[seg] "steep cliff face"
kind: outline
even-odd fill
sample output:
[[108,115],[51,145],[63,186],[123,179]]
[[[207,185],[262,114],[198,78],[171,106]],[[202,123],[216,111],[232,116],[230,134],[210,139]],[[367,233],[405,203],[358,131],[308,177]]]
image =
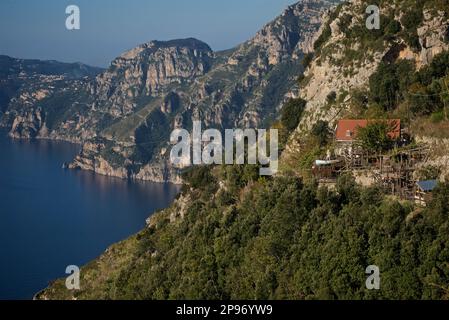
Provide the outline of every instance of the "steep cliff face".
[[[406,0],[394,2],[379,1],[380,17],[380,30],[369,30],[365,27],[368,16],[365,11],[372,2],[364,0],[353,0],[342,3],[323,17],[323,24],[315,37],[316,41],[313,50],[313,58],[304,73],[303,78],[294,92],[307,101],[307,105],[295,134],[291,137],[285,156],[297,152],[300,148],[300,140],[318,120],[329,121],[329,128],[334,128],[337,120],[344,117],[355,117],[404,116],[402,109],[409,108],[400,104],[408,105],[410,101],[401,102],[408,92],[399,93],[396,105],[388,110],[381,110],[382,106],[378,105],[379,112],[371,112],[377,108],[370,104],[370,79],[379,69],[379,65],[394,65],[402,61],[409,62],[412,66],[410,73],[421,70],[429,65],[436,55],[449,50],[449,21],[447,1],[431,0],[416,2]],[[354,111],[354,105],[361,105],[361,108],[372,108],[361,113]],[[399,76],[403,78],[407,78],[404,74]]]
[[78,63],[62,63],[54,61],[48,61],[17,59],[2,55],[0,58],[0,126],[11,127],[11,136],[18,137],[31,138],[37,136],[46,134],[45,130],[40,133],[41,129],[44,129],[45,117],[45,112],[38,105],[51,96],[62,88],[68,88],[85,81],[89,78],[94,77],[103,70]]
[[109,69],[97,77],[95,82],[89,85],[89,92],[96,97],[95,106],[99,108],[105,108],[112,116],[117,117],[127,115],[135,111],[138,106],[137,97],[156,97],[163,94],[168,85],[190,84],[195,78],[208,73],[213,55],[212,50],[204,43],[195,39],[184,39],[164,42],[153,41],[126,52],[112,62]]
[[27,111],[22,114],[15,117],[11,128],[10,136],[14,138],[33,138],[40,135],[46,135],[46,129],[44,121],[44,117],[40,108],[36,108],[38,109]]
[[[432,6],[433,1],[429,1],[423,8],[416,8],[407,5],[407,1],[401,1],[395,4],[382,1],[380,7],[380,30],[368,30],[365,25],[368,15],[364,14],[365,10],[371,2],[362,0],[352,0],[342,4],[330,14],[326,16],[319,33],[323,41],[320,45],[316,47],[315,57],[306,71],[300,89],[300,96],[308,102],[306,111],[298,130],[307,130],[318,120],[336,121],[348,109],[355,89],[367,89],[370,76],[375,72],[381,62],[403,59],[412,61],[418,69],[429,64],[435,55],[449,49],[449,44],[447,35],[449,24],[447,13]],[[418,10],[423,17],[421,22],[417,21],[418,26],[407,29],[405,17],[409,12],[411,8]],[[328,103],[327,98],[333,91],[340,102],[332,105]],[[415,38],[416,46],[407,38],[411,37],[408,32],[416,32]]]
[[[104,174],[157,181],[179,182],[178,172],[168,164],[169,134],[174,128],[181,127],[191,129],[193,119],[200,119],[207,128],[262,127],[277,117],[278,111],[302,70],[301,61],[305,52],[310,51],[312,39],[319,28],[321,15],[339,0],[304,0],[287,8],[282,15],[266,25],[250,40],[230,50],[214,53],[207,44],[195,39],[186,39],[167,41],[153,41],[139,46],[123,54],[114,60],[109,68],[95,78],[70,84],[50,92],[46,97],[25,107],[10,106],[10,117],[11,135],[15,137],[37,137],[77,141],[85,144],[82,153],[72,162],[71,167],[91,170]],[[102,147],[91,148],[90,143],[98,145],[99,140]]]

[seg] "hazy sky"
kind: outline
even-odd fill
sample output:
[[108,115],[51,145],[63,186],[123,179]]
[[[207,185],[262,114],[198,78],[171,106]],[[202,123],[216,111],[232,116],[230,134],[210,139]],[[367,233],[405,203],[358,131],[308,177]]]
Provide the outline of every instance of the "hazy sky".
[[[215,50],[228,49],[246,40],[265,24],[281,13],[286,6],[297,1],[293,0],[69,0],[0,0],[0,53],[20,58],[53,59],[66,62],[73,62],[77,61],[98,66],[107,66],[112,59],[124,51],[142,43],[152,40],[166,40],[178,38],[194,37],[206,42]],[[66,15],[65,8],[72,4],[79,6],[81,13],[81,29],[69,31],[65,26]]]

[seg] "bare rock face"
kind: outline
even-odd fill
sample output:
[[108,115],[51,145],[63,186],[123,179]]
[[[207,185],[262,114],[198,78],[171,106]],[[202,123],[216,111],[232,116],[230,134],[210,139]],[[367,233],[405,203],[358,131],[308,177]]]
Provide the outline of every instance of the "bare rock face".
[[[331,6],[323,1],[303,1],[290,6],[274,21],[264,26],[248,44],[259,48],[266,53],[264,64],[275,65],[287,59],[291,59],[292,55],[306,53],[312,48],[313,44],[311,40],[321,23],[320,16],[327,7]],[[302,18],[304,20],[294,23],[298,18]]]
[[73,162],[67,166],[71,169],[80,169],[92,171],[103,175],[124,178],[128,178],[128,174],[127,169],[123,166],[114,165],[113,161],[105,159],[105,157],[102,153],[106,146],[104,142],[88,142],[84,144],[83,143],[83,147],[79,155],[77,155]]
[[138,105],[135,100],[139,97],[145,96],[150,97],[159,95],[168,85],[190,83],[193,79],[206,73],[209,69],[213,53],[209,46],[197,39],[184,39],[165,42],[153,41],[142,45],[125,53],[113,61],[110,68],[105,72],[99,75],[89,87],[90,94],[95,95],[97,108],[107,109],[115,118],[132,113]]
[[15,138],[28,138],[26,139],[34,138],[40,134],[38,133],[42,130],[45,135],[46,131],[42,111],[39,107],[37,110],[30,110],[25,112],[21,115],[15,117],[10,131],[9,136]]
[[[150,41],[124,53],[115,59],[107,70],[94,77],[39,88],[39,93],[25,103],[17,103],[7,108],[9,123],[15,136],[60,139],[83,143],[83,149],[70,166],[124,178],[180,182],[178,170],[172,167],[168,160],[170,132],[176,128],[191,129],[193,120],[200,119],[204,128],[217,128],[222,130],[229,128],[260,127],[266,119],[276,119],[280,107],[295,85],[297,77],[303,70],[301,61],[305,53],[312,51],[314,39],[321,23],[321,15],[339,0],[304,0],[290,6],[277,18],[263,27],[253,38],[230,50],[213,52],[207,44],[193,38],[167,41]],[[41,107],[41,114],[30,116],[37,108]]]
[[[301,137],[319,120],[324,120],[329,122],[331,129],[335,126],[337,120],[343,117],[352,116],[350,108],[353,99],[352,95],[357,92],[369,92],[369,79],[377,69],[381,62],[390,63],[405,59],[413,61],[417,70],[429,64],[437,54],[449,50],[449,21],[446,13],[424,5],[422,21],[416,26],[406,29],[402,19],[408,12],[419,7],[414,8],[400,1],[394,3],[382,2],[381,9],[382,15],[394,17],[397,24],[397,31],[388,30],[385,26],[380,34],[372,36],[371,41],[367,41],[365,28],[365,16],[360,13],[365,11],[368,2],[360,0],[353,0],[341,4],[337,9],[323,15],[323,22],[318,32],[314,35],[314,39],[320,39],[309,67],[304,73],[304,79],[299,86],[288,92],[289,97],[300,97],[308,102],[300,122],[295,132],[291,137],[282,156],[287,161],[301,150]],[[437,154],[436,150],[444,150],[443,154],[430,160],[428,164],[434,165],[439,168],[443,174],[447,174],[447,170],[443,169],[447,164],[447,148],[440,143],[434,148],[433,155]],[[413,48],[409,45],[410,39],[405,36],[406,32],[413,34],[415,30],[419,45]],[[332,102],[327,101],[331,93],[337,98]],[[363,182],[364,177],[357,177],[359,182]]]
[[[332,105],[327,104],[327,96],[333,92],[338,96],[342,96],[356,89],[363,89],[367,88],[370,76],[375,72],[379,64],[390,54],[399,48],[396,59],[408,59],[414,61],[418,69],[430,63],[434,56],[449,49],[449,38],[447,34],[449,22],[445,16],[444,12],[425,9],[423,13],[424,17],[422,24],[416,29],[421,47],[419,52],[409,47],[403,39],[399,39],[394,43],[385,43],[365,49],[361,48],[362,44],[357,39],[347,40],[350,36],[344,31],[357,25],[365,27],[365,16],[358,13],[364,11],[366,3],[359,0],[353,0],[342,5],[340,9],[332,15],[327,14],[323,16],[323,23],[319,31],[314,36],[315,40],[328,25],[330,34],[308,69],[303,73],[307,80],[303,86],[296,91],[290,92],[290,96],[297,96],[298,90],[300,97],[308,101],[305,113],[297,129],[298,133],[309,130],[314,123],[319,120],[325,120],[334,123],[348,107],[351,99],[351,95],[347,95],[338,104]],[[396,10],[394,5],[384,4],[382,8],[384,14],[390,10]],[[354,58],[347,59],[348,52],[354,54]],[[345,19],[347,24],[344,28],[340,27]]]
[[422,26],[417,29],[420,44],[422,48],[418,61],[420,65],[426,65],[438,54],[449,49],[448,39],[449,22],[445,16],[444,12],[438,11],[437,15],[433,15],[428,9],[424,13],[424,22]]

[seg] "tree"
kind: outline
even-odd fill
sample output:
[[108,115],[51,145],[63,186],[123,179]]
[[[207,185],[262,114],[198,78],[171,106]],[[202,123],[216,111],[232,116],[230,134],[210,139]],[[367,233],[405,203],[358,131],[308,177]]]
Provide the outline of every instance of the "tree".
[[386,30],[385,28],[385,33],[390,36],[396,35],[400,30],[401,32],[401,24],[397,21],[393,19],[387,25]]
[[409,107],[412,113],[416,115],[425,115],[431,113],[436,103],[435,99],[438,96],[434,96],[429,92],[427,87],[419,83],[415,83],[410,86],[408,94],[409,98],[408,99]]
[[393,109],[396,103],[396,100],[399,89],[399,83],[397,78],[394,64],[381,63],[378,67],[377,71],[370,77],[369,82],[370,90],[372,99],[386,109]]
[[281,122],[286,129],[290,132],[294,130],[298,125],[307,102],[300,98],[295,99],[290,99],[283,107],[281,111]]
[[449,96],[449,75],[448,75],[440,80],[442,87],[443,90],[441,94],[441,99],[444,105],[443,106],[443,111],[445,120],[448,120],[448,116]]
[[391,137],[389,136],[389,132],[393,130],[393,125],[385,121],[377,121],[369,123],[366,127],[359,128],[357,132],[357,139],[362,148],[370,152],[380,152],[385,151],[391,148],[393,141]]
[[329,127],[329,125],[327,121],[319,120],[313,125],[311,132],[313,136],[317,139],[320,146],[324,146],[328,143],[331,133]]

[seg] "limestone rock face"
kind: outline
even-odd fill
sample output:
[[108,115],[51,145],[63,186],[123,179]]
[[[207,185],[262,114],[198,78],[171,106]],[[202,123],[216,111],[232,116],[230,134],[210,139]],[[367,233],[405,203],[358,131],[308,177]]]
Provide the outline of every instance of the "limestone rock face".
[[154,41],[144,44],[123,54],[112,62],[110,68],[105,72],[99,75],[89,87],[90,93],[96,97],[96,107],[106,108],[115,118],[132,113],[138,105],[135,100],[139,97],[145,96],[149,97],[159,95],[169,84],[178,84],[189,83],[195,78],[204,74],[209,70],[213,53],[209,46],[197,39],[184,39],[164,42]]
[[[191,129],[193,120],[201,120],[203,128],[231,129],[235,128],[258,127],[266,124],[265,120],[277,118],[279,110],[294,87],[298,76],[303,71],[301,61],[305,53],[310,52],[321,24],[321,16],[339,0],[303,0],[290,6],[277,18],[263,27],[254,37],[230,50],[215,52],[205,43],[192,38],[167,41],[152,41],[133,48],[113,60],[109,68],[95,76],[52,85],[43,85],[28,93],[30,97],[23,103],[18,100],[5,108],[2,123],[12,129],[11,134],[17,137],[32,137],[68,140],[85,144],[83,149],[70,166],[119,177],[148,180],[180,182],[178,169],[172,167],[168,160],[170,147],[169,140],[171,131],[176,128]],[[41,106],[40,116],[32,115]]]
[[[323,15],[323,23],[319,31],[314,36],[315,40],[323,31],[325,26],[329,26],[330,35],[323,45],[320,53],[316,55],[309,68],[305,71],[304,76],[307,80],[302,87],[293,90],[288,94],[293,97],[298,96],[308,101],[305,113],[297,129],[298,133],[309,130],[314,123],[319,120],[327,120],[333,125],[345,111],[349,105],[351,97],[348,93],[356,89],[366,89],[371,75],[375,72],[380,62],[388,59],[392,52],[398,51],[396,59],[408,59],[414,61],[418,69],[430,63],[434,56],[443,51],[449,50],[449,39],[448,35],[449,21],[445,16],[444,12],[426,9],[423,13],[424,19],[420,26],[416,29],[421,49],[417,51],[409,47],[404,39],[400,38],[393,43],[384,43],[372,48],[363,49],[361,43],[356,39],[347,40],[350,35],[344,32],[348,29],[357,25],[364,27],[365,23],[364,16],[358,13],[363,12],[367,3],[359,0],[354,0],[344,4],[339,10],[332,15]],[[343,101],[333,105],[329,105],[326,100],[332,92],[336,93],[337,97],[342,96]],[[386,4],[382,9],[384,13],[390,10],[398,10],[397,6]],[[348,52],[354,54],[354,58],[350,60],[346,58]],[[347,25],[342,29],[343,20],[347,20]],[[399,12],[399,18],[405,12]]]
[[[424,5],[422,21],[412,30],[406,30],[402,18],[411,10],[415,9],[400,1],[393,3],[383,2],[381,8],[382,15],[394,17],[398,26],[398,31],[382,30],[380,41],[365,41],[361,28],[365,28],[365,16],[360,13],[365,11],[367,5],[366,1],[358,0],[353,0],[343,3],[335,10],[330,11],[323,15],[323,22],[318,32],[313,35],[313,39],[321,38],[309,67],[304,71],[302,82],[287,93],[285,97],[299,97],[307,101],[306,109],[296,130],[289,139],[282,156],[286,163],[302,152],[301,137],[308,132],[318,120],[324,120],[329,122],[331,128],[335,128],[336,122],[343,117],[354,117],[351,108],[354,93],[366,94],[369,90],[369,80],[371,76],[377,69],[381,62],[387,63],[404,59],[413,61],[417,70],[429,64],[436,55],[449,49],[449,20],[446,13]],[[410,39],[405,36],[404,32],[410,32],[414,36],[415,31],[419,45],[413,48],[409,45]],[[444,167],[447,163],[443,156],[433,160],[438,167]],[[332,94],[337,98],[331,104],[327,98]],[[447,170],[441,170],[446,174]]]
[[420,164],[422,168],[430,166],[435,168],[439,170],[439,180],[448,182],[449,176],[449,139],[445,138],[436,138],[423,135],[416,137],[416,142],[424,144],[429,147],[429,156],[427,160]]
[[46,131],[42,110],[39,108],[35,110],[31,110],[27,111],[22,114],[15,117],[9,135],[14,138],[28,138],[26,139],[34,138],[38,135],[41,130],[45,135]]
[[445,16],[444,12],[438,11],[437,15],[433,15],[428,9],[424,13],[424,22],[422,26],[417,29],[420,44],[422,48],[419,58],[419,65],[427,65],[432,60],[434,56],[449,49],[449,22]]

